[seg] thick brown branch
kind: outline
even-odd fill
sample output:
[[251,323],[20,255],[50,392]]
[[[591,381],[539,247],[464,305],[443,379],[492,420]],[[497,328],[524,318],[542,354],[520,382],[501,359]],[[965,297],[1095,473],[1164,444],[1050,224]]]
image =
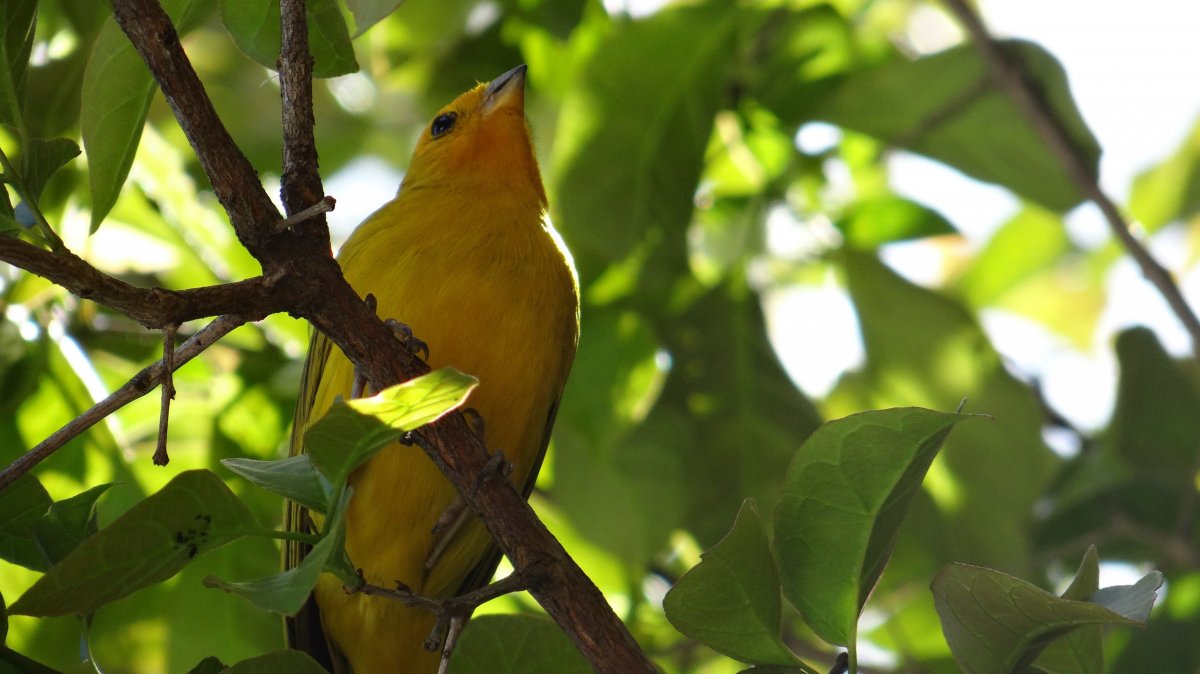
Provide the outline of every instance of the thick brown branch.
[[270,281],[263,276],[228,284],[177,291],[155,288],[139,288],[100,271],[65,248],[58,252],[51,252],[15,238],[0,237],[0,260],[43,277],[79,296],[120,311],[147,328],[156,329],[194,319],[232,313],[246,316],[252,321],[284,309],[280,301],[272,296]]
[[268,243],[272,224],[280,219],[280,215],[261,185],[253,167],[237,146],[222,123],[180,44],[178,35],[168,16],[156,0],[113,0],[115,18],[147,64],[194,150],[220,202],[228,214],[238,238],[256,258],[264,262],[273,258]]
[[[64,426],[0,472],[0,491],[5,488],[69,441],[125,405],[145,395],[159,384],[164,374],[164,361],[160,361],[142,370],[119,389]],[[231,331],[245,322],[244,318],[233,316],[221,316],[191,337],[178,349],[174,351],[172,365],[176,370]]]
[[[312,81],[313,59],[308,46],[308,28],[304,0],[280,0],[282,48],[278,64],[281,90],[284,146],[281,197],[288,215],[293,214],[319,201],[323,195],[323,186],[318,170],[317,152],[313,130],[314,124],[312,97]],[[327,227],[306,225],[306,231],[321,231],[328,235]]]
[[988,66],[997,85],[1016,105],[1042,139],[1079,190],[1100,209],[1111,230],[1141,269],[1142,273],[1164,298],[1190,335],[1195,359],[1200,360],[1200,321],[1188,304],[1168,270],[1161,265],[1138,240],[1114,203],[1101,188],[1094,172],[1074,146],[1061,121],[1048,106],[1019,64],[1014,64],[990,34],[980,18],[965,0],[943,0],[966,28]]

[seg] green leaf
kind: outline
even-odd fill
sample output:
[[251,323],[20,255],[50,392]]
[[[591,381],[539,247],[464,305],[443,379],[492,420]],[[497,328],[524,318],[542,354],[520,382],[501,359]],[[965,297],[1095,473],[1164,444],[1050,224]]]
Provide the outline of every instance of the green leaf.
[[[858,315],[867,361],[862,371],[846,375],[825,402],[828,415],[841,416],[861,410],[914,405],[934,409],[956,408],[965,397],[971,408],[988,412],[996,421],[959,426],[934,466],[934,480],[924,483],[932,507],[922,509],[910,531],[932,569],[954,560],[966,559],[1004,569],[1022,569],[1030,547],[1029,533],[1035,524],[1028,515],[1042,498],[1060,460],[1045,446],[1041,433],[1044,411],[1025,383],[1015,380],[973,315],[954,299],[914,284],[894,272],[872,255],[845,250],[838,256],[844,266],[844,278]],[[929,624],[936,619],[929,610]]]
[[26,72],[35,34],[37,7],[37,0],[6,0],[0,4],[0,48],[0,119],[0,123],[22,126],[22,96]]
[[585,264],[592,255],[606,263],[627,256],[644,238],[681,240],[693,210],[693,199],[715,115],[724,101],[726,76],[736,45],[739,12],[733,4],[711,2],[667,7],[647,19],[619,24],[605,39],[588,62],[578,86],[566,96],[555,148],[554,171],[560,216],[555,220],[571,243],[585,280],[596,273]]
[[209,656],[200,661],[196,666],[189,670],[187,674],[219,674],[226,670],[226,666],[221,660],[214,656]]
[[1049,267],[1061,258],[1071,247],[1062,219],[1055,214],[1034,206],[1028,206],[999,228],[976,257],[959,282],[966,298],[976,307],[994,304],[1007,292],[1035,273]]
[[700,563],[679,579],[665,597],[664,608],[667,618],[680,632],[720,652],[744,662],[755,664],[795,664],[797,660],[781,639],[781,600],[779,578],[766,532],[754,501],[748,499],[743,505],[729,534],[718,544],[704,553]]
[[225,674],[275,674],[279,672],[286,672],[290,674],[326,674],[325,670],[308,654],[297,650],[288,649],[276,651],[259,656],[240,661],[223,670]]
[[775,542],[784,593],[800,611],[808,625],[827,642],[843,645],[854,645],[858,615],[888,560],[899,528],[925,474],[950,430],[962,416],[915,408],[900,408],[860,413],[824,424],[802,445],[788,469],[776,516]]
[[309,428],[305,435],[304,446],[316,468],[335,485],[343,484],[349,473],[389,443],[399,439],[406,433],[438,419],[461,404],[477,383],[476,379],[453,368],[446,367],[386,389],[373,397],[336,402],[324,416]]
[[[803,101],[801,111],[775,111],[784,117],[809,116],[872,135],[886,142],[937,159],[979,179],[1000,184],[1054,211],[1067,211],[1084,199],[1045,143],[1008,98],[991,84],[991,76],[974,45],[967,44],[912,61],[902,59],[846,75],[814,103]],[[1055,58],[1036,44],[1019,41],[1000,42],[1007,56],[1023,68],[1061,122],[1088,169],[1097,174],[1100,148],[1071,98],[1065,73]]]
[[295,615],[304,604],[322,572],[328,570],[340,573],[341,568],[330,568],[334,565],[340,565],[344,556],[345,527],[344,518],[345,507],[349,500],[352,490],[347,488],[343,493],[340,504],[326,524],[326,528],[320,541],[316,543],[298,565],[282,572],[265,577],[248,581],[228,582],[211,575],[203,580],[205,585],[244,597],[259,609],[290,616]]
[[64,559],[52,568],[12,605],[10,613],[36,616],[50,616],[92,613],[102,606],[175,575],[192,558],[259,529],[259,525],[246,507],[213,472],[193,469],[179,474],[160,490],[132,507],[106,528],[87,538]]
[[346,5],[353,17],[355,25],[355,37],[361,35],[374,25],[390,14],[401,4],[404,0],[346,0]]
[[1136,585],[1117,590],[1105,596],[1130,612],[1127,616],[1096,603],[1060,598],[1020,579],[990,569],[960,564],[949,564],[941,570],[932,583],[935,605],[942,622],[943,631],[957,662],[969,674],[1006,674],[1020,670],[1031,662],[1045,644],[1078,626],[1097,624],[1143,624],[1141,609],[1153,601],[1154,591],[1161,582],[1161,574],[1150,574]]
[[0,559],[35,570],[44,570],[47,566],[45,560],[35,542],[33,528],[50,507],[53,502],[47,491],[34,476],[27,474],[0,491]]
[[[89,180],[92,197],[91,228],[94,232],[116,203],[134,159],[155,87],[149,70],[114,19],[110,17],[105,22],[98,35],[84,74],[81,97],[81,133],[88,160]],[[211,5],[211,0],[164,0],[162,5],[175,24],[179,34],[183,35],[201,19]]]
[[1130,191],[1129,211],[1133,219],[1148,231],[1152,232],[1173,221],[1190,218],[1200,211],[1200,120],[1197,120],[1185,141],[1171,157],[1137,176]]
[[265,461],[242,458],[229,458],[220,460],[223,466],[260,487],[294,501],[313,511],[324,514],[328,512],[328,500],[331,490],[329,483],[313,466],[309,455],[302,454],[278,460]]
[[524,674],[585,674],[594,671],[557,625],[546,617],[531,615],[485,615],[471,620],[462,634],[451,659],[449,670],[450,674],[491,674],[499,672],[520,672]]
[[116,202],[133,162],[154,89],[153,81],[147,68],[114,20],[110,18],[101,29],[85,71],[81,99],[81,133],[88,160],[89,182],[92,195],[92,216],[91,227],[94,232]]
[[44,515],[34,524],[33,531],[36,544],[50,565],[56,564],[83,541],[87,536],[96,532],[95,509],[97,500],[113,483],[104,483],[96,486],[72,497],[54,503]]
[[[1101,674],[1104,670],[1103,643],[1103,625],[1082,625],[1073,629],[1063,637],[1050,642],[1036,659],[1033,666],[1054,674]],[[1095,547],[1090,545],[1071,584],[1061,596],[1069,600],[1086,600],[1099,589],[1099,558]]]
[[55,172],[68,162],[80,154],[80,148],[74,141],[64,138],[46,139],[34,138],[22,152],[23,174],[23,184],[28,193],[22,196],[38,204],[45,185]]
[[[249,57],[265,67],[276,70],[281,48],[281,16],[279,0],[219,0],[222,22],[233,38],[236,45]],[[313,72],[315,77],[334,77],[358,71],[348,30],[335,0],[315,0],[307,4],[309,35],[309,47],[314,59]]]
[[1133,328],[1119,334],[1116,341],[1116,352],[1120,368],[1116,403],[1110,428],[1111,442],[1127,467],[1137,475],[1192,485],[1197,454],[1200,450],[1200,417],[1195,413],[1200,407],[1200,391],[1193,373],[1186,371],[1167,354],[1153,332],[1145,328]]
[[955,233],[957,231],[950,222],[937,212],[910,200],[893,196],[857,201],[846,214],[834,224],[842,231],[848,245],[861,249],[872,249],[884,244]]

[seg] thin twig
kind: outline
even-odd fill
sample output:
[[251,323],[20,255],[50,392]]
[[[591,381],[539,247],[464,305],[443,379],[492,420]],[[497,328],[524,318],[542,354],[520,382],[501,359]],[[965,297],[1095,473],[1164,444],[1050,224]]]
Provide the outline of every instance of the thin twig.
[[[147,394],[162,378],[164,364],[161,360],[142,370],[119,389],[58,430],[0,472],[0,491],[5,488],[55,451],[103,419],[130,402]],[[183,365],[228,333],[245,322],[243,317],[227,315],[218,317],[190,338],[173,353],[175,369]]]
[[1099,208],[1110,228],[1138,265],[1146,278],[1160,292],[1191,337],[1193,356],[1200,361],[1200,320],[1190,307],[1167,269],[1162,266],[1137,239],[1115,204],[1100,187],[1097,176],[1073,144],[1061,121],[1038,92],[1020,65],[1012,62],[1001,46],[990,34],[980,18],[965,0],[943,0],[970,33],[977,48],[988,66],[997,85],[1013,102],[1026,118],[1082,194]]
[[395,599],[411,607],[417,607],[433,613],[437,616],[434,628],[423,644],[427,650],[434,651],[441,647],[442,655],[439,671],[443,671],[457,642],[458,637],[470,616],[477,607],[501,596],[530,589],[528,575],[515,571],[509,576],[457,597],[442,599],[431,599],[417,594],[404,584],[397,581],[395,590],[364,583],[361,587],[346,590]]
[[336,200],[331,196],[325,196],[318,202],[290,216],[279,221],[275,227],[277,232],[281,232],[306,222],[318,216],[333,211],[336,205]]
[[171,401],[175,396],[176,392],[173,382],[175,342],[175,337],[179,326],[174,324],[163,327],[163,350],[160,413],[158,438],[155,452],[153,456],[153,464],[160,466],[168,465],[167,436]]
[[455,615],[450,620],[449,626],[447,628],[439,664],[438,674],[447,674],[450,662],[450,658],[457,645],[458,639],[466,625],[467,616]]

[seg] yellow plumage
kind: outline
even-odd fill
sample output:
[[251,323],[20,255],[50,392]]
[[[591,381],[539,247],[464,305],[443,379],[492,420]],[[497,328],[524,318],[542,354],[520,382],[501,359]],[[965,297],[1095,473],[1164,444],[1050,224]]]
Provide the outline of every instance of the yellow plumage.
[[[435,368],[451,364],[481,381],[466,403],[483,417],[486,444],[491,451],[502,451],[515,468],[510,480],[528,492],[544,452],[554,415],[574,355],[578,328],[577,286],[568,258],[545,221],[546,200],[524,117],[524,66],[465,93],[437,114],[420,139],[398,195],[361,224],[345,244],[338,258],[346,278],[360,295],[374,294],[379,316],[397,318],[429,345],[429,364]],[[347,551],[370,583],[389,587],[399,579],[424,596],[447,596],[486,581],[495,563],[494,542],[473,515],[427,573],[425,564],[435,543],[431,529],[457,492],[418,448],[396,445],[386,448],[351,478],[354,492],[347,515]],[[313,593],[335,666],[361,674],[434,671],[438,655],[421,649],[435,621],[428,613],[385,598],[346,594],[337,579],[326,573]],[[349,397],[353,378],[353,365],[319,334],[312,342],[297,414],[298,431],[321,416],[337,396]]]

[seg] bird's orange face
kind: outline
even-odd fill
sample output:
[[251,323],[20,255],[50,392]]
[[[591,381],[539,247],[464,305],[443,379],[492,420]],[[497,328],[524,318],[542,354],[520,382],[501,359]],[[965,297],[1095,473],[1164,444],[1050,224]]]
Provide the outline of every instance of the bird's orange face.
[[524,113],[525,66],[521,66],[507,72],[488,84],[481,84],[460,96],[436,114],[418,142],[402,188],[429,187],[452,180],[461,188],[465,182],[511,190],[535,189],[544,203],[545,199]]

